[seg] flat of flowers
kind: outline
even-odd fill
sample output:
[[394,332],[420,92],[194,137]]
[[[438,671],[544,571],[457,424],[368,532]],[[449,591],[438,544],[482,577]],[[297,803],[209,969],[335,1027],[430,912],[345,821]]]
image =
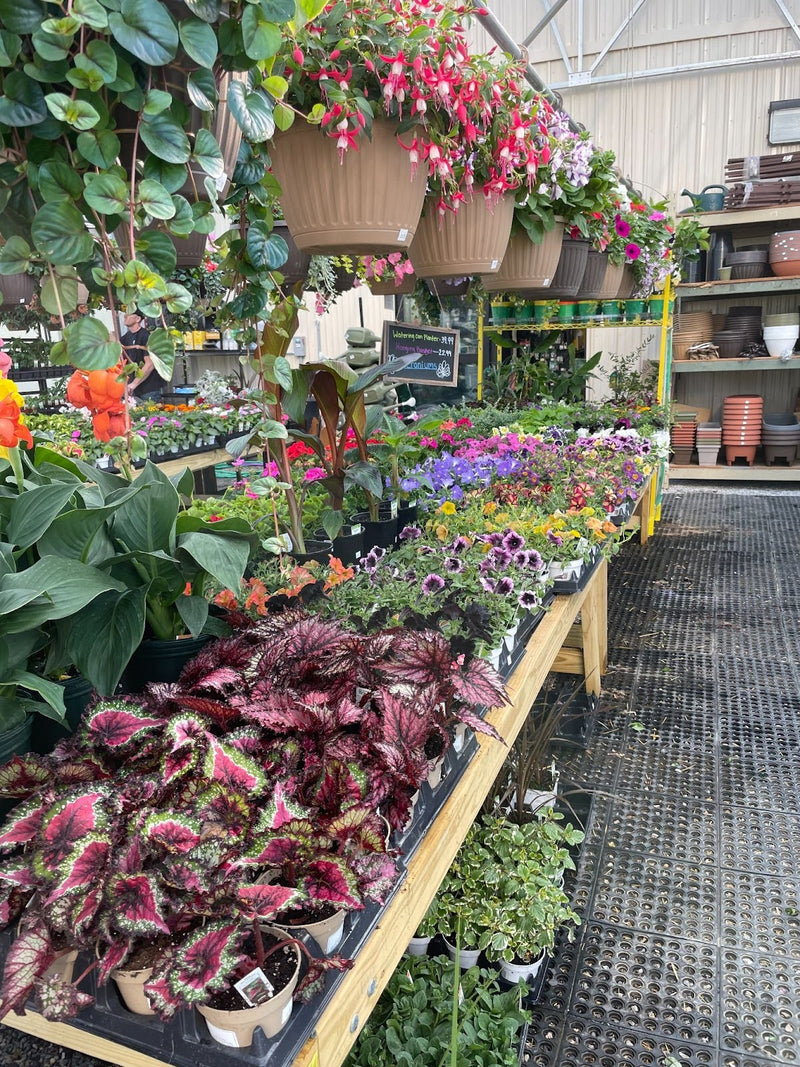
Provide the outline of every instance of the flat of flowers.
[[585,588],[588,582],[600,563],[601,557],[598,553],[590,563],[584,562],[579,575],[576,579],[556,579],[553,584],[553,592],[557,595],[570,595]]

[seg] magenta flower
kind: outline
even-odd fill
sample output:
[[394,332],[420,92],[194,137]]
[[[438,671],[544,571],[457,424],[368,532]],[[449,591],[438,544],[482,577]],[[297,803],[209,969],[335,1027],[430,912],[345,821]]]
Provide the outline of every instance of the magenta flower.
[[639,258],[641,251],[640,247],[632,242],[625,247],[625,254],[627,259],[632,262]]
[[312,467],[305,472],[304,479],[307,482],[313,482],[325,478],[327,473],[324,468],[318,467]]
[[615,230],[618,236],[625,238],[630,234],[631,227],[629,223],[623,219],[622,219],[620,215],[615,215]]

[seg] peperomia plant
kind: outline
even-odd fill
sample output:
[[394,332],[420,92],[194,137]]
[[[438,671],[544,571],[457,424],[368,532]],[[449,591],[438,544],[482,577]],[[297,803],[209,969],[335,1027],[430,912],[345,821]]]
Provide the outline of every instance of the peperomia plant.
[[[78,734],[47,757],[16,757],[0,774],[0,795],[21,801],[0,830],[0,851],[6,856],[0,876],[0,921],[9,925],[21,917],[21,931],[9,954],[0,999],[0,1013],[21,1007],[35,989],[50,1017],[69,1015],[87,1002],[83,992],[42,978],[58,947],[76,947],[97,954],[98,980],[103,983],[142,941],[155,943],[157,959],[145,990],[159,1014],[169,1018],[180,1006],[203,1003],[229,980],[250,954],[243,946],[256,924],[294,906],[329,904],[353,909],[384,898],[396,878],[395,854],[387,842],[386,822],[400,828],[409,816],[410,796],[428,771],[424,740],[454,715],[492,734],[471,709],[474,702],[495,703],[504,697],[499,681],[480,660],[464,666],[438,635],[385,631],[366,638],[298,611],[286,611],[206,647],[175,684],[152,685],[141,699],[101,700],[87,715]],[[299,991],[314,989],[324,967],[345,966],[340,959],[312,962]]]

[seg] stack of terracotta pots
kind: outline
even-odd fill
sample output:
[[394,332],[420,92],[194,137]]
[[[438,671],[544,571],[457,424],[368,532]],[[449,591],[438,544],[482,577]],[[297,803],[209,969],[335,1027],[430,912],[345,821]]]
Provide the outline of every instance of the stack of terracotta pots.
[[737,459],[744,459],[749,466],[754,462],[757,449],[761,442],[761,427],[763,408],[763,398],[755,395],[734,395],[724,398],[722,423],[723,433],[722,439],[726,452],[726,461],[729,466]]
[[769,260],[772,270],[775,275],[787,277],[800,276],[800,230],[793,230],[776,233],[772,235],[769,247]]
[[676,424],[671,428],[670,435],[674,464],[684,466],[690,463],[695,444],[696,426],[696,414],[692,412],[677,412],[676,417]]

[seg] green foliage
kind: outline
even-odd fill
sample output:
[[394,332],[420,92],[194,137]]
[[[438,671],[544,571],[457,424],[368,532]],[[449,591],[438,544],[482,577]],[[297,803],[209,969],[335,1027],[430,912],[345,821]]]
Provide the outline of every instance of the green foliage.
[[554,360],[553,347],[559,335],[555,332],[532,334],[529,341],[520,343],[502,334],[489,332],[488,336],[502,354],[502,358],[487,365],[484,370],[484,395],[487,402],[505,410],[514,410],[547,400],[577,403],[584,399],[586,383],[593,376],[602,356],[600,351],[588,359],[579,359],[574,343],[568,346],[568,370],[554,369],[551,364]]
[[[345,1067],[439,1067],[444,1063],[454,1062],[460,1067],[516,1067],[518,1035],[528,1016],[520,1009],[517,988],[501,994],[492,972],[475,968],[456,973],[454,964],[442,957],[409,957],[404,960],[392,977],[345,1063]],[[460,993],[457,1023],[457,1050],[451,1048],[454,984]]]

